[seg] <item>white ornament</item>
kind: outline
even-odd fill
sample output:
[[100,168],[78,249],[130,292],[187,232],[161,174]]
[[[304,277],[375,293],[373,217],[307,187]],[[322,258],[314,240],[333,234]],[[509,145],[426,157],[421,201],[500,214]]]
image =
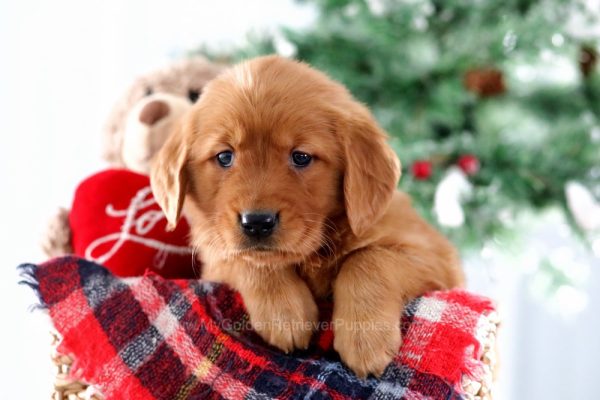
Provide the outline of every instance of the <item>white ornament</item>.
[[444,177],[437,186],[434,198],[434,211],[440,225],[450,227],[461,227],[464,223],[465,217],[463,209],[461,205],[461,201],[472,193],[472,186],[465,174],[459,167],[450,167]]
[[596,126],[594,126],[590,131],[590,136],[593,142],[599,142],[600,140],[600,127]]
[[568,207],[576,222],[581,228],[587,231],[591,231],[600,228],[600,205],[586,187],[579,183],[574,181],[570,181],[565,186],[565,193]]
[[273,40],[273,44],[275,49],[278,54],[284,57],[288,58],[292,58],[296,55],[297,51],[297,47],[284,36],[279,32],[274,35]]
[[386,6],[384,0],[367,0],[366,2],[369,9],[371,13],[375,16],[381,16],[385,13],[386,9]]

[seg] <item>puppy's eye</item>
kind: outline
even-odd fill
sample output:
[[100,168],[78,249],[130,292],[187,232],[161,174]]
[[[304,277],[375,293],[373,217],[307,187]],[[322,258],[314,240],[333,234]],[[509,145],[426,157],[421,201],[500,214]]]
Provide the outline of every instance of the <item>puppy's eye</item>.
[[154,92],[153,88],[151,87],[146,87],[145,94],[145,96],[149,96],[153,94]]
[[296,151],[292,152],[291,157],[290,157],[292,165],[296,167],[301,168],[308,166],[311,162],[313,158],[310,154],[299,151]]
[[226,168],[231,167],[233,163],[234,157],[233,152],[228,150],[229,151],[225,151],[218,153],[216,157],[217,161],[221,167]]
[[193,103],[195,103],[198,99],[200,97],[201,91],[199,90],[190,89],[188,92],[188,96],[189,100]]

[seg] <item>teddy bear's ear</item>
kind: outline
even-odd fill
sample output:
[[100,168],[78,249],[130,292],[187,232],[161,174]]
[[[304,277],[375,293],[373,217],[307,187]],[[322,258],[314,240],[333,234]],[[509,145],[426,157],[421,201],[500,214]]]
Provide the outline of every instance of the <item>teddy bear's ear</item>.
[[168,230],[174,230],[180,217],[185,197],[187,184],[186,167],[188,156],[188,146],[186,142],[186,137],[184,124],[179,122],[157,155],[151,168],[151,186],[156,200],[165,214],[168,222]]

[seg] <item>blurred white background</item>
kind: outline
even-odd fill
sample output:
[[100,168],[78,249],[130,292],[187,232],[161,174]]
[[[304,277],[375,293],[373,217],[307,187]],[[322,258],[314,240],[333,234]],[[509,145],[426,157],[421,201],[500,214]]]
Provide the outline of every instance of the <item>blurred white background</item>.
[[[47,219],[60,206],[68,206],[76,184],[86,176],[104,167],[100,157],[101,129],[112,105],[136,75],[162,65],[203,43],[215,48],[242,42],[249,30],[275,29],[280,25],[300,27],[312,23],[314,11],[289,0],[250,2],[241,0],[199,1],[186,0],[158,1],[56,1],[28,0],[16,2],[0,0],[0,47],[2,51],[0,70],[0,203],[4,215],[0,220],[1,261],[0,282],[2,326],[0,346],[0,398],[33,399],[48,398],[53,371],[50,362],[48,323],[40,312],[28,313],[28,307],[37,301],[30,290],[17,285],[18,278],[15,268],[19,263],[44,261],[38,244]],[[561,233],[560,222],[547,221],[539,227],[537,236],[525,248],[559,252],[556,257],[566,257],[586,266],[586,282],[579,294],[565,294],[560,303],[577,303],[566,318],[558,311],[559,305],[544,304],[530,297],[528,272],[510,258],[492,254],[466,261],[471,288],[497,298],[504,319],[500,351],[502,367],[497,399],[586,399],[599,398],[595,384],[600,375],[597,361],[600,357],[600,284],[599,261],[586,255]]]

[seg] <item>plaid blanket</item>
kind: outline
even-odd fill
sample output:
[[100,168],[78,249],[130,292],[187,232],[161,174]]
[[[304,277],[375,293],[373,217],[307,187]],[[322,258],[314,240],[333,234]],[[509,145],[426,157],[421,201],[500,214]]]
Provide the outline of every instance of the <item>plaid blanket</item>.
[[[250,328],[241,296],[224,285],[196,280],[167,280],[152,274],[135,278],[117,278],[98,264],[72,257],[64,257],[40,265],[26,264],[20,266],[25,283],[34,288],[40,298],[41,306],[48,310],[56,329],[64,338],[58,351],[75,357],[74,373],[78,378],[94,384],[108,399],[304,399],[463,399],[460,380],[465,374],[475,378],[480,371],[481,346],[476,334],[481,319],[494,308],[489,300],[460,290],[431,293],[408,304],[402,320],[403,344],[397,356],[380,378],[359,379],[341,363],[332,348],[333,334],[327,324],[315,334],[309,350],[286,355],[265,344]],[[327,321],[331,314],[331,304],[320,304],[322,320]]]

